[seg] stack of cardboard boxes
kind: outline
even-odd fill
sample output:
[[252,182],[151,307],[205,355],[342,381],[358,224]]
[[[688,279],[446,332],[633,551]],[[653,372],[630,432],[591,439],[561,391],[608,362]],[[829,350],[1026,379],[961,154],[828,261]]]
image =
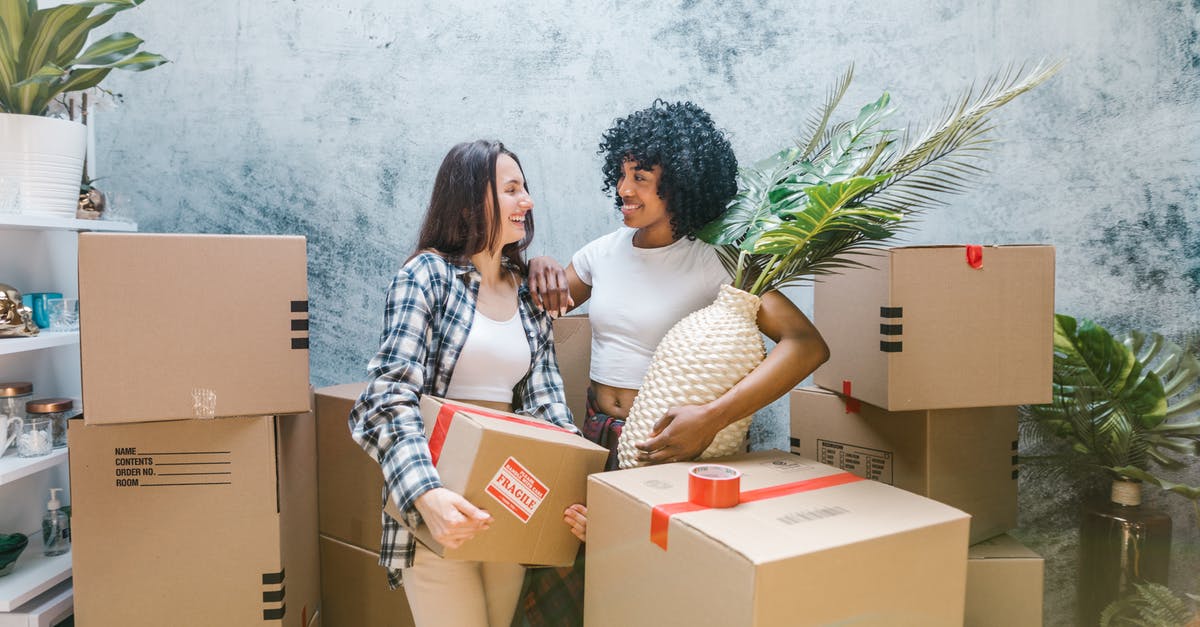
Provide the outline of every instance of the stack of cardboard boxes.
[[1042,559],[1004,534],[1017,526],[1017,405],[1051,401],[1054,268],[1054,250],[1047,246],[922,246],[895,248],[862,260],[870,266],[822,279],[814,292],[814,320],[830,347],[832,358],[813,375],[818,388],[801,388],[790,393],[792,451],[861,476],[921,494],[971,514],[966,625],[1041,625]]
[[72,501],[74,602],[79,624],[138,626],[285,625],[291,627],[314,627],[320,624],[314,416],[310,413],[305,239],[301,237],[129,234],[82,234],[79,243],[82,372],[85,418],[70,421],[69,436]]

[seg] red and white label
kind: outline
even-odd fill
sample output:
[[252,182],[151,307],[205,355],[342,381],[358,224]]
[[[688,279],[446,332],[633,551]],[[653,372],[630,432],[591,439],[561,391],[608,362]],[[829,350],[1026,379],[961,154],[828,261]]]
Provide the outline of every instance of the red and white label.
[[547,496],[549,488],[513,458],[509,457],[498,470],[485,489],[486,493],[492,497],[521,521],[526,524]]

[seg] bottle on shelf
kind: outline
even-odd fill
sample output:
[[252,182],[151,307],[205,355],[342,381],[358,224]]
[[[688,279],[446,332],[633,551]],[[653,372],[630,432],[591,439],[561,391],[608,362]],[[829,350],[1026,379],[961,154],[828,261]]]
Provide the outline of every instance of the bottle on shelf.
[[70,548],[70,523],[69,516],[61,510],[61,504],[56,494],[63,488],[52,488],[50,491],[51,497],[47,504],[47,510],[43,518],[42,529],[45,556],[54,556],[66,553]]

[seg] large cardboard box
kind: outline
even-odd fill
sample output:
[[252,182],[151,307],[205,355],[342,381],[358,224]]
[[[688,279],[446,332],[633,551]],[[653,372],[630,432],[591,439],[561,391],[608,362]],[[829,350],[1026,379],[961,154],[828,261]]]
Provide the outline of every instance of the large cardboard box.
[[563,381],[568,406],[572,413],[576,424],[582,426],[586,417],[587,399],[587,390],[590,384],[591,329],[587,314],[561,317],[555,320],[553,324],[554,342],[557,360]]
[[403,589],[389,590],[385,570],[378,564],[378,552],[365,550],[321,534],[320,540],[322,613],[321,617],[324,627],[414,627],[415,623]]
[[966,606],[965,627],[1038,627],[1042,626],[1044,559],[1009,535],[1003,535],[972,546],[968,550]]
[[[889,410],[1008,406],[1051,402],[1054,287],[1054,249],[1050,246],[920,246],[895,248],[860,259],[870,268],[856,268],[823,278],[814,288],[814,320],[830,348],[831,358],[814,373],[815,384]],[[969,261],[977,259],[982,263],[977,269]]]
[[802,456],[925,496],[965,511],[972,516],[970,538],[973,544],[1017,527],[1017,412],[1011,407],[891,412],[817,388],[797,388],[790,393],[791,451]]
[[74,601],[80,625],[209,627],[271,624],[304,627],[319,609],[320,592],[317,538],[315,432],[312,414],[280,417],[268,416],[118,425],[87,425],[79,420],[70,420]]
[[741,503],[729,509],[695,508],[688,503],[688,462],[593,474],[588,483],[589,527],[585,592],[585,624],[598,626],[717,625],[724,627],[848,624],[927,627],[962,624],[965,588],[968,515],[948,506],[881,483],[863,480],[843,471],[787,453],[770,451],[712,460],[741,470]]
[[314,395],[317,418],[317,454],[320,533],[369,551],[378,551],[382,533],[381,514],[384,481],[380,467],[351,437],[348,422],[349,415],[358,397],[366,387],[364,382],[319,388]]
[[304,237],[153,234],[82,233],[78,240],[82,381],[88,425],[179,419],[309,412],[308,315],[305,243]]
[[[444,486],[464,496],[470,502],[488,511],[494,520],[491,526],[458,548],[445,548],[435,541],[424,524],[413,531],[420,542],[447,559],[512,562],[548,566],[573,565],[580,543],[563,521],[563,512],[569,504],[585,502],[588,475],[602,471],[608,451],[579,435],[543,421],[425,395],[421,399],[421,412],[435,465]],[[389,500],[385,511],[403,521],[395,503]]]

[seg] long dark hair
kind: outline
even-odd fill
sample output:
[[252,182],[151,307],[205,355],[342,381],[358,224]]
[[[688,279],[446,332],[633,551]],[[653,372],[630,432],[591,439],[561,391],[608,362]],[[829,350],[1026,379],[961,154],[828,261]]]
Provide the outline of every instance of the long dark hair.
[[[418,237],[417,252],[431,250],[457,262],[463,262],[475,254],[490,249],[500,235],[502,228],[498,195],[495,183],[497,158],[502,154],[512,158],[524,174],[517,156],[498,141],[477,140],[458,144],[447,153],[437,173],[431,197]],[[531,211],[525,215],[525,236],[518,242],[505,245],[501,251],[503,258],[525,276],[528,269],[523,253],[532,240],[534,233],[533,215]],[[491,199],[491,220],[486,217],[488,195]],[[524,188],[528,192],[527,181]]]

